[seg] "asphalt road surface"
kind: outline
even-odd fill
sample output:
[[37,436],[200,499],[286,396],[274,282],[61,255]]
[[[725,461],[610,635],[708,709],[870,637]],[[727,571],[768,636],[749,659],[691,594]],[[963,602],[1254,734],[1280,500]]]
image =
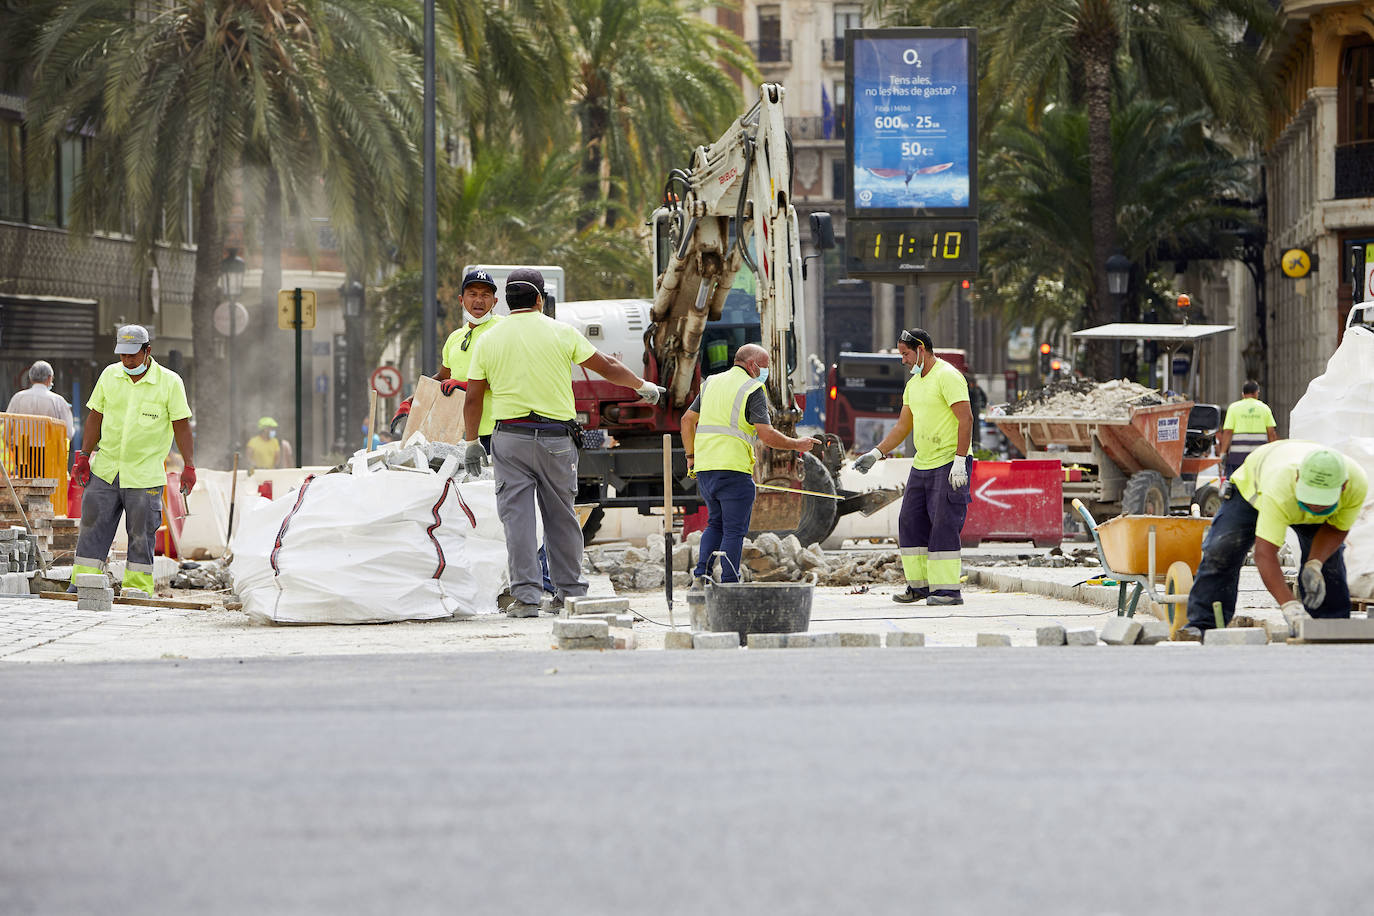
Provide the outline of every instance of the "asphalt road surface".
[[959,649],[476,654],[0,667],[0,914],[392,914],[1345,913],[1368,912],[1374,795],[1367,786],[1374,731],[1369,727],[1374,647]]

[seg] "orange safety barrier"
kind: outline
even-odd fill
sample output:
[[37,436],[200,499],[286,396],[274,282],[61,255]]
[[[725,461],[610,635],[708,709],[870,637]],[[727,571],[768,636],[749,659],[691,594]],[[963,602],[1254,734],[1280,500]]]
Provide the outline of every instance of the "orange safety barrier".
[[0,450],[6,470],[12,478],[49,478],[59,481],[51,497],[55,516],[66,517],[68,504],[68,443],[65,424],[49,417],[14,413],[0,413]]

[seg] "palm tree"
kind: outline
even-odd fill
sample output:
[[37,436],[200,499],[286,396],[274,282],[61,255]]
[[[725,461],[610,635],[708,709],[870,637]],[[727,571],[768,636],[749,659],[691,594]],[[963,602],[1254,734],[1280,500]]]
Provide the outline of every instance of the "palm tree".
[[223,235],[223,218],[237,170],[246,163],[266,169],[286,202],[296,206],[312,201],[320,188],[346,260],[362,269],[379,261],[384,244],[412,245],[420,204],[412,189],[418,185],[419,29],[414,5],[398,0],[192,0],[134,16],[125,0],[40,0],[31,6],[41,24],[29,56],[32,76],[29,114],[31,173],[41,175],[56,138],[72,124],[92,130],[97,141],[73,196],[73,228],[80,234],[110,224],[115,215],[131,217],[137,251],[147,258],[160,238],[193,240],[197,245],[192,311],[195,358],[192,383],[202,454],[217,461],[226,450],[229,434],[220,387],[227,368],[216,353],[212,318]]
[[[1265,94],[1255,61],[1258,43],[1246,40],[1247,29],[1260,38],[1268,36],[1276,23],[1273,7],[1262,0],[1162,0],[1145,4],[1121,0],[1011,0],[995,4],[972,0],[877,0],[892,24],[976,26],[979,30],[980,98],[984,100],[984,130],[1007,111],[1038,110],[1050,99],[1081,105],[1087,116],[1091,221],[1090,321],[1101,322],[1109,316],[1105,263],[1116,247],[1111,128],[1114,84],[1129,64],[1136,66],[1143,89],[1192,108],[1201,100],[1212,110],[1216,127],[1259,130]],[[1095,368],[1101,376],[1109,366],[1105,350],[1097,348]]]
[[[573,105],[580,131],[585,200],[611,200],[623,192],[625,200],[646,204],[657,198],[670,166],[683,164],[688,150],[712,141],[741,111],[742,96],[730,70],[757,82],[757,69],[739,37],[698,17],[693,6],[671,0],[567,0],[573,30],[575,71]],[[603,223],[613,225],[613,215],[608,213]]]
[[[1080,326],[1097,321],[1091,296],[1094,279],[1091,239],[1094,230],[1088,191],[1092,178],[1089,151],[1091,140],[1090,117],[1084,110],[1053,104],[1032,123],[1003,122],[984,145],[981,256],[984,263],[983,300],[1003,303],[1005,318],[1030,327],[1065,322]],[[1159,251],[1204,248],[1226,251],[1236,243],[1234,228],[1247,222],[1251,215],[1240,205],[1250,186],[1254,166],[1202,133],[1205,111],[1179,116],[1168,103],[1144,99],[1120,105],[1112,123],[1111,142],[1116,208],[1113,233],[1127,257],[1138,266],[1143,297],[1160,302],[1165,298],[1158,273]]]

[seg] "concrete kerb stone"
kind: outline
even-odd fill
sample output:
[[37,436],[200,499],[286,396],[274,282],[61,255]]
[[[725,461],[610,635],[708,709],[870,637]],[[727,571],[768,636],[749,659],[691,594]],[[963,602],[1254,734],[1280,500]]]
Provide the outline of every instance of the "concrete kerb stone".
[[1119,616],[1115,616],[1108,619],[1103,626],[1100,637],[1102,641],[1110,645],[1134,645],[1138,640],[1142,631],[1141,623],[1132,618]]
[[841,644],[840,633],[792,633],[787,635],[786,648],[839,648]]
[[565,599],[564,608],[566,612],[565,616],[579,616],[595,614],[624,614],[630,611],[629,599],[624,597],[598,597],[578,596]]
[[1065,628],[1062,624],[1053,624],[1036,628],[1036,646],[1062,646],[1066,645]]
[[881,647],[882,643],[881,634],[875,633],[843,632],[839,634],[841,647],[852,648],[874,648]]
[[558,618],[553,621],[553,635],[560,638],[574,639],[585,638],[608,638],[609,624],[603,620],[579,620]]
[[114,593],[112,588],[100,588],[78,587],[77,592],[78,600],[83,599],[110,600],[114,599]]
[[1258,627],[1243,627],[1239,628],[1210,629],[1205,631],[1203,644],[1219,646],[1257,645],[1266,645],[1268,641],[1268,630]]
[[667,650],[689,650],[694,648],[694,635],[692,632],[680,630],[671,630],[665,636],[665,641],[664,648]]
[[976,645],[980,647],[1009,647],[1012,645],[1010,636],[1006,634],[994,633],[978,633],[976,637]]
[[778,633],[750,633],[746,639],[746,646],[750,649],[780,649],[786,647],[788,634]]
[[1065,628],[1065,643],[1069,646],[1092,646],[1098,644],[1098,634],[1095,628]]
[[1142,629],[1139,639],[1139,644],[1146,645],[1154,645],[1168,640],[1170,633],[1170,625],[1163,621],[1152,617],[1148,617],[1140,620]]
[[75,576],[75,584],[79,589],[84,588],[107,588],[111,585],[105,574],[97,573],[95,574],[79,574]]
[[740,649],[739,633],[735,631],[725,631],[723,632],[698,632],[693,634],[693,648],[697,650],[726,649]]
[[925,634],[920,632],[896,631],[886,633],[885,646],[889,648],[925,647]]
[[615,639],[608,635],[597,637],[572,637],[558,636],[556,646],[559,650],[578,650],[589,649],[602,650],[615,648]]

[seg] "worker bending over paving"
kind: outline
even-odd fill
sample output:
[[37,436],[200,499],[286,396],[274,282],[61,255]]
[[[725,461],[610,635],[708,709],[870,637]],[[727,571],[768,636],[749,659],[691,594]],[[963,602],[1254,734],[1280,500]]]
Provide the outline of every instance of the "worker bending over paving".
[[1224,473],[1228,478],[1241,466],[1250,453],[1263,444],[1276,441],[1278,437],[1274,418],[1271,410],[1258,396],[1260,387],[1257,381],[1247,380],[1242,387],[1242,398],[1228,406],[1222,428],[1217,437],[1217,452],[1224,460]]
[[86,405],[89,409],[83,432],[83,449],[76,454],[71,475],[84,489],[72,581],[74,589],[77,574],[102,573],[121,513],[124,517],[128,543],[122,586],[154,594],[153,562],[155,535],[162,518],[162,495],[166,480],[165,461],[174,437],[186,465],[181,474],[181,492],[188,493],[196,483],[189,409],[181,377],[152,360],[148,331],[139,325],[129,325],[117,330],[115,352],[121,360],[103,370]]
[[935,356],[931,336],[919,327],[901,332],[898,348],[903,362],[912,374],[904,390],[902,410],[895,426],[876,447],[856,460],[854,468],[866,474],[883,455],[897,447],[910,432],[916,451],[899,515],[899,544],[908,588],[892,597],[899,603],[912,603],[925,599],[928,606],[961,604],[961,534],[971,496],[969,485],[969,454],[973,425],[967,381],[957,367]]
[[732,368],[704,380],[699,394],[681,418],[682,437],[690,476],[694,475],[708,511],[708,521],[701,540],[694,576],[698,579],[707,575],[714,565],[714,553],[719,550],[725,554],[720,582],[738,582],[744,537],[749,528],[756,491],[754,476],[756,441],[774,448],[806,452],[820,443],[812,437],[790,437],[773,428],[764,386],[770,369],[770,354],[761,346],[747,343],[737,351]]
[[[1215,625],[1214,603],[1220,602],[1226,623],[1234,616],[1240,570],[1251,547],[1262,580],[1290,623],[1301,617],[1349,618],[1350,601],[1342,545],[1364,503],[1369,485],[1364,470],[1352,459],[1319,444],[1301,440],[1280,440],[1257,447],[1228,481],[1222,503],[1204,540],[1202,560],[1187,603],[1188,625],[1180,631],[1180,638],[1196,640]],[[1289,526],[1297,533],[1303,560],[1298,579],[1298,596],[1289,589],[1277,556]]]
[[511,591],[515,600],[505,610],[510,617],[538,616],[542,580],[537,552],[535,516],[536,500],[543,523],[551,579],[557,591],[556,605],[565,597],[586,595],[588,585],[582,574],[583,537],[573,503],[577,490],[576,414],[571,383],[571,367],[574,362],[616,384],[635,389],[645,403],[656,404],[665,391],[635,374],[617,360],[600,353],[576,329],[542,314],[544,279],[539,271],[523,267],[509,273],[504,290],[511,315],[482,337],[470,350],[465,421],[464,461],[468,474],[478,476],[487,453],[478,438],[487,390],[491,392],[491,409],[495,424],[492,443],[498,513],[506,534]]

